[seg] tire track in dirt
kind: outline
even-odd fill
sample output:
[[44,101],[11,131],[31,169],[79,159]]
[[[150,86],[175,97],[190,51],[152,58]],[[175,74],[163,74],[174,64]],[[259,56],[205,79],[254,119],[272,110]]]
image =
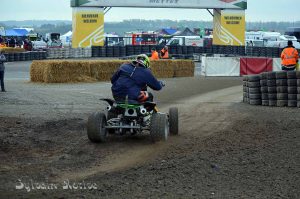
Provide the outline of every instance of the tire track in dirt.
[[[192,135],[193,137],[208,136],[225,128],[231,123],[227,119],[226,110],[228,106],[235,102],[239,102],[240,100],[241,86],[237,86],[235,87],[227,88],[188,99],[181,100],[175,104],[167,106],[161,107],[162,112],[167,112],[169,107],[174,106],[178,106],[180,115],[179,119],[180,137],[169,137],[168,141],[152,144],[148,138],[148,135],[143,135],[141,140],[136,140],[140,143],[133,143],[131,147],[123,150],[119,149],[112,154],[108,155],[99,163],[89,168],[77,170],[79,172],[67,172],[60,174],[56,181],[60,181],[64,179],[76,180],[88,178],[94,175],[101,173],[113,172],[123,170],[146,163],[156,158],[160,154],[165,152],[170,149],[175,145],[180,145],[181,144],[180,136],[188,136]],[[201,127],[201,134],[198,133],[199,127]],[[220,114],[221,111],[225,114]]]

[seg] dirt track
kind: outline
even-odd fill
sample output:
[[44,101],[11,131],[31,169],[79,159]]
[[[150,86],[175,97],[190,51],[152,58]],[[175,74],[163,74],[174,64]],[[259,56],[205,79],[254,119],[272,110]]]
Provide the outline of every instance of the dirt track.
[[[10,82],[10,87],[16,89],[1,97],[1,107],[7,106],[10,108],[1,112],[0,129],[0,198],[192,198],[300,198],[299,186],[300,160],[299,148],[300,116],[298,109],[287,109],[249,106],[241,103],[241,86],[233,87],[240,84],[239,78],[212,78],[206,79],[192,78],[167,80],[166,92],[156,93],[156,98],[165,111],[168,105],[178,105],[180,112],[180,136],[171,138],[167,143],[152,144],[147,135],[132,137],[112,138],[106,144],[93,144],[88,141],[85,130],[85,125],[88,114],[99,107],[99,103],[88,104],[100,96],[92,95],[102,83],[95,85],[86,84],[82,85],[33,85],[20,82]],[[41,183],[58,185],[56,190],[16,190],[16,185],[20,185],[18,179],[26,183]],[[75,183],[95,183],[97,190],[62,190],[65,180]],[[78,87],[91,94],[89,98],[82,97],[82,90],[67,91],[71,88]],[[18,90],[19,86],[26,91],[28,98],[18,98],[18,101],[14,101],[23,91]],[[73,99],[76,100],[72,108],[63,106]],[[18,107],[24,115],[20,114],[16,117],[11,117]],[[55,103],[60,105],[57,110],[49,112]],[[104,86],[101,90],[106,91],[110,87]],[[52,100],[47,101],[51,96]]]

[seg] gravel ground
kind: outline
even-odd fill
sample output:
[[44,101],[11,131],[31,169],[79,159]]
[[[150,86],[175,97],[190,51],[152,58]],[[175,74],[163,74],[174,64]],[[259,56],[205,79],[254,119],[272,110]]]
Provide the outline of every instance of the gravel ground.
[[[110,96],[109,83],[83,84],[55,84],[51,85],[26,83],[24,79],[8,78],[7,85],[9,92],[0,95],[0,160],[0,198],[296,198],[300,197],[299,177],[300,169],[299,145],[300,137],[300,109],[292,109],[252,106],[241,103],[242,91],[240,78],[183,78],[166,80],[167,86],[163,92],[155,93],[156,99],[163,111],[167,111],[168,106],[178,106],[180,113],[180,135],[169,139],[166,143],[151,144],[148,134],[131,137],[111,137],[106,144],[93,144],[88,141],[85,126],[88,115],[94,111],[103,109],[103,105],[97,98]],[[37,185],[45,185],[47,189],[37,191]],[[26,185],[22,190],[16,190],[22,183]],[[64,185],[70,181],[68,189],[64,190]]]

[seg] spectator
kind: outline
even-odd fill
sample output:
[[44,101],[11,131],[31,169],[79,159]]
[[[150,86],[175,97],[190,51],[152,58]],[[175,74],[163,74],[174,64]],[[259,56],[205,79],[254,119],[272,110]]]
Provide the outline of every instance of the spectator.
[[16,41],[12,36],[9,41],[9,47],[10,47],[14,48],[16,44]]
[[160,57],[163,59],[168,59],[169,57],[168,48],[166,45],[160,52]]
[[159,60],[159,56],[158,53],[155,48],[152,48],[151,51],[152,54],[151,55],[150,60]]
[[4,74],[5,68],[4,63],[6,60],[6,59],[2,51],[0,51],[0,78],[1,90],[2,92],[6,92],[4,85]]
[[296,66],[297,62],[298,64],[299,55],[297,49],[293,46],[293,42],[289,40],[287,44],[288,44],[288,46],[284,48],[281,54],[281,58],[282,62],[281,61],[282,69],[282,70],[287,71],[295,70]]

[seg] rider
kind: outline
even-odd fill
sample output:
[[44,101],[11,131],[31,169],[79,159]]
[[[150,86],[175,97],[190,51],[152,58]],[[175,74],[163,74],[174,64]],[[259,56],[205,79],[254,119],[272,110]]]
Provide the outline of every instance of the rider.
[[164,85],[163,81],[159,81],[155,78],[150,69],[150,61],[147,55],[142,54],[137,56],[136,60],[135,60],[130,63],[126,63],[121,65],[119,69],[115,72],[111,79],[112,87],[112,91],[114,99],[118,102],[124,102],[128,98],[128,103],[141,103],[147,101],[153,101],[153,95],[147,91],[147,86],[154,90],[161,90]]

